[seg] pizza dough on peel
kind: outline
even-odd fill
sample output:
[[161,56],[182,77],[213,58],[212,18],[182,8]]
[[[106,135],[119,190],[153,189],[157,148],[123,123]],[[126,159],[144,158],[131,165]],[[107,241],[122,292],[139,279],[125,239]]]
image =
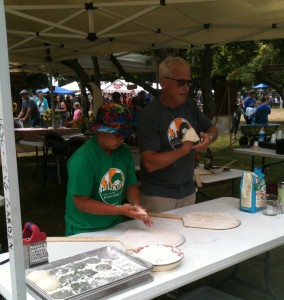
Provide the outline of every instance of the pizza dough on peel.
[[184,236],[177,232],[173,232],[166,230],[157,230],[153,228],[152,229],[143,231],[144,230],[127,230],[119,239],[123,246],[127,249],[136,249],[136,248],[150,245],[154,245],[161,244],[159,245],[179,246],[185,242]]
[[182,138],[182,142],[188,141],[192,142],[196,142],[199,141],[199,137],[196,133],[193,127],[192,127],[188,129],[184,135],[183,140]]
[[223,213],[200,212],[193,212],[183,216],[183,220],[184,226],[189,227],[201,228],[206,229],[229,229],[234,228],[240,225],[241,221],[227,214]]

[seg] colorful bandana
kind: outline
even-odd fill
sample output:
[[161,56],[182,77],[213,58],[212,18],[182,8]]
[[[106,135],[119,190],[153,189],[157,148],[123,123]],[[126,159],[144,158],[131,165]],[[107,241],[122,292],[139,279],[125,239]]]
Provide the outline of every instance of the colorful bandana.
[[121,105],[114,103],[109,103],[99,107],[94,123],[90,124],[90,130],[94,131],[111,133],[113,134],[130,135],[133,133],[131,128],[132,118],[131,112],[126,108]]

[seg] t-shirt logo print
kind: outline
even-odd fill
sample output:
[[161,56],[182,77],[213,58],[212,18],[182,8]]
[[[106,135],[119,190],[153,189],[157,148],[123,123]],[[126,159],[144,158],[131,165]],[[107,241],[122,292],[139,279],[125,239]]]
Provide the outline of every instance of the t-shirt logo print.
[[189,122],[185,119],[181,117],[178,117],[172,121],[168,129],[168,138],[169,142],[173,149],[177,149],[180,148],[182,144],[182,140],[185,133],[191,126]]
[[[106,174],[103,177],[100,184],[99,191],[102,200],[106,203],[110,203],[107,199],[118,199],[118,197],[122,192],[125,182],[125,177],[123,173],[120,169],[114,168],[110,168]],[[117,202],[115,203],[111,203],[112,204],[116,204]]]

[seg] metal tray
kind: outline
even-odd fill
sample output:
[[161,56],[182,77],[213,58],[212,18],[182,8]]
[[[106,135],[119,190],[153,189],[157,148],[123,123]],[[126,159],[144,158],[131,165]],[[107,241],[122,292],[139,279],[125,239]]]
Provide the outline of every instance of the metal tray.
[[33,271],[38,270],[45,270],[60,281],[61,287],[51,292],[46,292],[28,279],[26,281],[28,291],[37,299],[55,300],[53,299],[69,300],[82,299],[86,300],[103,299],[124,291],[133,287],[144,284],[153,280],[151,273],[153,266],[152,264],[136,257],[121,249],[112,246],[108,246],[74,256],[43,265],[35,268],[26,269],[26,276]]

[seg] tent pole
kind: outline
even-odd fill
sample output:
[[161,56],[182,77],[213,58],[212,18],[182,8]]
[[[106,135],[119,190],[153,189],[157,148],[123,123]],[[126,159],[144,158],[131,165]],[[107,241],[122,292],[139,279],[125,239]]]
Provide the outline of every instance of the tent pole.
[[228,123],[229,131],[230,143],[232,142],[232,135],[231,133],[232,125],[231,118],[232,120],[231,115],[231,103],[230,92],[230,88],[229,84],[227,88],[228,98]]
[[7,236],[9,252],[11,279],[12,294],[11,296],[7,290],[7,295],[2,295],[9,299],[26,299],[26,292],[24,260],[24,254],[22,237],[21,212],[20,206],[16,151],[13,118],[11,107],[11,91],[9,71],[8,47],[7,38],[6,23],[4,5],[4,1],[0,0],[0,35],[1,39],[0,56],[1,67],[0,70],[0,138],[3,181],[5,204],[5,209],[7,229]]
[[55,130],[56,127],[55,120],[55,107],[53,91],[52,76],[52,72],[51,63],[49,60],[48,65],[49,82],[49,88],[51,100],[52,117],[52,126]]

